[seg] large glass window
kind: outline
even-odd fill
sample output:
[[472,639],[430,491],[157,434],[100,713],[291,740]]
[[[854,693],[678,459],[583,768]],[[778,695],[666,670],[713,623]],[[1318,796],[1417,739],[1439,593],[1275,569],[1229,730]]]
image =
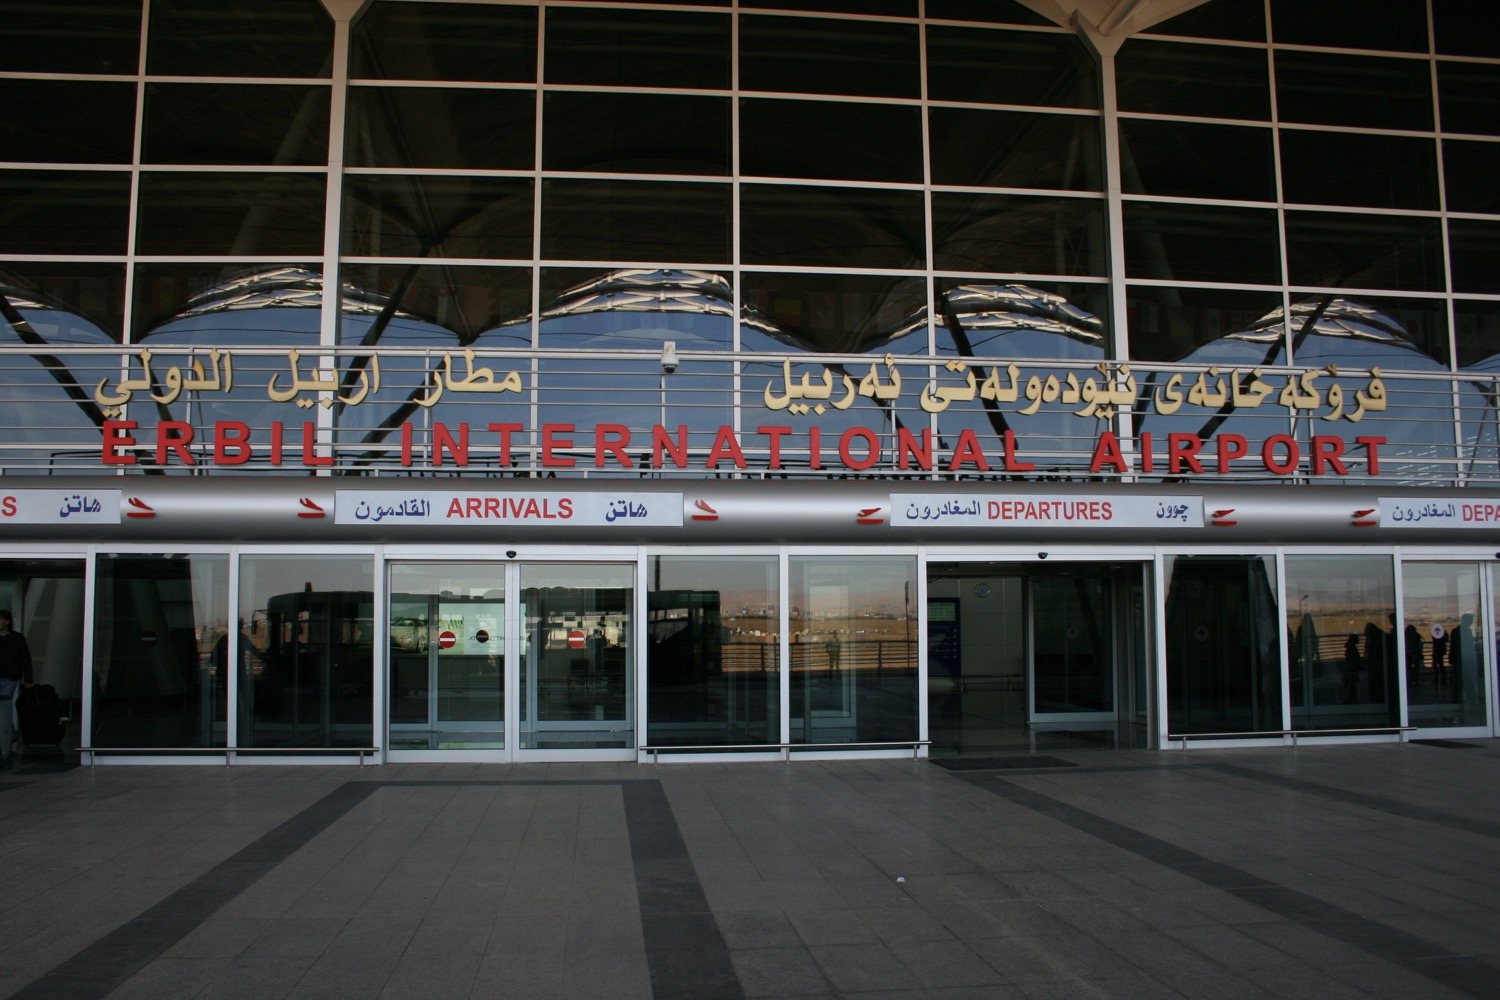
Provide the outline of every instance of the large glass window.
[[94,643],[94,689],[92,746],[100,748],[210,748],[227,746],[227,693],[231,668],[252,654],[242,623],[238,640],[229,618],[228,556],[220,554],[174,555],[105,555],[98,558]]
[[1399,719],[1396,618],[1393,562],[1388,556],[1289,556],[1285,559],[1287,632],[1289,650],[1292,729],[1354,729],[1396,725]]
[[1471,563],[1405,562],[1402,568],[1405,668],[1409,723],[1422,728],[1478,727],[1486,725],[1486,645],[1490,630],[1480,600],[1481,565]]
[[1274,559],[1270,556],[1186,555],[1167,557],[1166,634],[1168,727],[1170,735],[1201,736],[1271,733],[1282,731],[1281,670],[1276,608]]
[[239,618],[246,624],[231,646],[231,661],[240,669],[238,746],[245,748],[266,749],[369,747],[373,745],[373,567],[369,557],[260,555],[243,557],[240,564]]
[[814,556],[790,559],[790,719],[792,743],[829,744],[908,741],[918,738],[916,560],[910,557],[860,557]]
[[778,569],[775,557],[656,557],[650,561],[647,638],[647,738],[650,745],[753,745],[780,743],[780,683]]

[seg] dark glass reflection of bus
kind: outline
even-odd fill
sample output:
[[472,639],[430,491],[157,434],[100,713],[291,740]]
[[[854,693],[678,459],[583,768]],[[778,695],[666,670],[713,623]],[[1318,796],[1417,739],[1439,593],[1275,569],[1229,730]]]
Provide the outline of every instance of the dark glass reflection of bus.
[[307,591],[275,595],[263,611],[257,611],[249,627],[249,654],[241,657],[241,681],[239,746],[250,748],[302,748],[370,746],[373,736],[372,668],[373,594],[367,591]]

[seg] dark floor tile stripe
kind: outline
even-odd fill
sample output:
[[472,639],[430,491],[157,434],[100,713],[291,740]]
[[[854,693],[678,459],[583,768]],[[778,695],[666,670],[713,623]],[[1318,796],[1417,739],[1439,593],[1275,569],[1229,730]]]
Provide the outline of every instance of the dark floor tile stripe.
[[1476,997],[1494,997],[1496,984],[1500,982],[1500,968],[1481,960],[1453,953],[1445,947],[1218,861],[993,775],[958,775],[956,776],[1011,802],[1259,906],[1283,918],[1336,939],[1448,987]]
[[1209,768],[1235,776],[1245,778],[1409,819],[1493,838],[1500,838],[1500,824],[1465,817],[1437,810],[1419,807],[1384,797],[1371,795],[1235,765],[1216,763]]
[[369,782],[349,782],[339,787],[194,880],[12,995],[11,1000],[101,1000],[244,890],[368,797],[379,785]]
[[657,781],[620,782],[634,865],[646,954],[655,1000],[742,1000],[744,994],[730,960],[729,951],[711,911],[666,795]]

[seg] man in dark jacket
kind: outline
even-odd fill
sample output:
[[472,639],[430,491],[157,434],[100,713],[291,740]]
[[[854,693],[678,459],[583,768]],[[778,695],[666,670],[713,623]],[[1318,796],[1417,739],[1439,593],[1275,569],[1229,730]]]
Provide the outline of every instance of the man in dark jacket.
[[0,608],[0,700],[0,739],[0,762],[7,762],[15,736],[13,728],[14,712],[14,700],[20,685],[31,686],[33,682],[33,672],[31,652],[24,635],[12,628],[13,620],[11,612]]

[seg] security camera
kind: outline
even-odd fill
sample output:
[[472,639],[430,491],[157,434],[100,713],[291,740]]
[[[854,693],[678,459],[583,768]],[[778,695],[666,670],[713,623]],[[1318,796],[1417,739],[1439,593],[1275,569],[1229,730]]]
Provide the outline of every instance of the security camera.
[[676,371],[680,363],[676,351],[675,341],[664,341],[660,359],[660,365],[664,374],[671,374]]
[[507,550],[506,553],[507,558],[514,559],[516,558],[517,554],[516,550]]

